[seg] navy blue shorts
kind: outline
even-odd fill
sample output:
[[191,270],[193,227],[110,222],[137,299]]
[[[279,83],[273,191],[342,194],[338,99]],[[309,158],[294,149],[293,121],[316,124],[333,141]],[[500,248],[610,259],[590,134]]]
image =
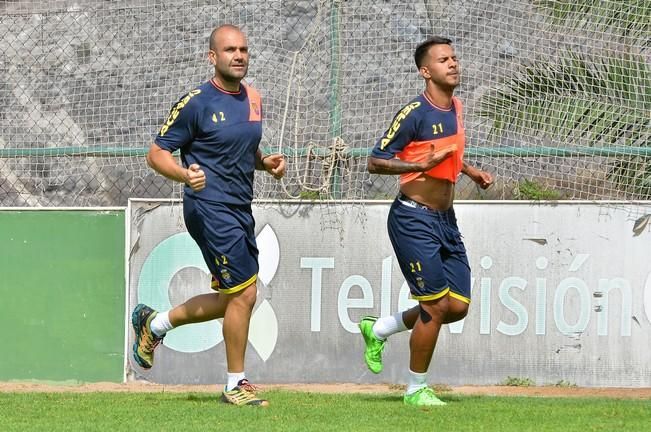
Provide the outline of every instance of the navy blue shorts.
[[187,230],[199,247],[206,263],[213,277],[212,282],[212,289],[228,294],[237,292],[256,282],[258,270],[258,251],[254,234],[255,224],[250,206],[237,206],[208,202],[187,197],[184,200],[184,217]]
[[432,210],[410,200],[401,194],[392,204],[388,218],[388,232],[402,272],[410,288],[412,298],[419,301],[435,300],[447,294],[466,303],[470,304],[471,274],[466,252],[457,224],[453,208],[443,211]]

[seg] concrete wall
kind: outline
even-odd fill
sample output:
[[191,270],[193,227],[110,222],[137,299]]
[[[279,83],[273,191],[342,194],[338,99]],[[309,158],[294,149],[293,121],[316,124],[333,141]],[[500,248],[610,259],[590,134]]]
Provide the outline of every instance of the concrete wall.
[[[458,202],[455,207],[473,270],[472,306],[466,320],[443,328],[430,370],[429,382],[456,384],[495,384],[510,376],[532,379],[540,385],[562,380],[585,386],[651,386],[651,263],[649,256],[651,233],[648,228],[634,236],[633,223],[640,215],[651,212],[651,203],[626,204],[602,203]],[[247,374],[257,382],[405,382],[408,362],[408,333],[394,336],[388,344],[384,373],[376,376],[367,371],[362,360],[363,342],[355,323],[365,314],[385,315],[413,306],[385,231],[389,203],[358,205],[258,204],[253,208],[260,251],[259,300],[253,316],[247,355]],[[162,311],[197,293],[209,292],[209,275],[197,248],[185,231],[179,202],[131,201],[129,209],[129,307],[143,301]],[[129,377],[164,383],[219,383],[225,380],[225,354],[219,321],[183,327],[170,332],[156,355],[156,365],[147,373],[129,364]],[[331,220],[334,214],[338,224],[324,223]]]

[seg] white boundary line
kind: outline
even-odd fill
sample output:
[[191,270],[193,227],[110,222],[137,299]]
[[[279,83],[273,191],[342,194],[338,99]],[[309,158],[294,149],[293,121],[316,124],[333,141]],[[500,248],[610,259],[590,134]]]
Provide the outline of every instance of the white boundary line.
[[125,211],[127,207],[112,206],[114,207],[0,207],[0,211],[97,211]]
[[[651,205],[651,200],[635,200],[631,201],[619,200],[524,200],[455,200],[453,204],[502,204],[541,205],[554,205],[561,204],[565,205],[569,204],[576,205],[601,205],[605,204],[614,205]],[[363,204],[367,205],[371,204],[382,205],[393,202],[393,199],[383,200],[291,200],[255,199],[252,204],[285,204],[306,205],[321,204],[325,205],[340,204]],[[179,198],[155,199],[157,198],[130,198],[129,202],[171,202],[179,203],[183,200]]]
[[123,383],[127,383],[127,376],[129,352],[129,300],[129,285],[130,281],[129,274],[130,239],[131,239],[130,231],[131,221],[131,201],[129,198],[125,211],[124,226],[125,232],[124,236],[125,240],[124,267],[124,279],[125,283],[124,288],[125,295],[124,306],[124,335],[123,378]]

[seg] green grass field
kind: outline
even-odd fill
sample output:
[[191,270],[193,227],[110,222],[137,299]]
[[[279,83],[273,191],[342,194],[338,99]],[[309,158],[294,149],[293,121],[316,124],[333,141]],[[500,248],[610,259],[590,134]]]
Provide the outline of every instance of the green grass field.
[[322,394],[273,390],[262,394],[271,401],[271,407],[265,408],[228,406],[217,402],[217,394],[197,393],[0,393],[0,431],[205,431],[209,430],[238,431],[431,431],[503,431],[651,431],[651,400],[465,396],[448,393],[440,397],[449,405],[430,409],[417,409],[404,406],[400,394]]

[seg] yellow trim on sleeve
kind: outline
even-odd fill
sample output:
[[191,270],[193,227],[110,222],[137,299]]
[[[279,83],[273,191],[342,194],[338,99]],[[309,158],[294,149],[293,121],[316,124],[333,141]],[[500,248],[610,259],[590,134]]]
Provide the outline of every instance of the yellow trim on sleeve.
[[404,120],[414,109],[418,108],[421,104],[418,100],[405,106],[401,110],[394,118],[391,125],[383,137],[380,142],[380,149],[383,150],[393,139],[400,128],[402,120]]
[[242,283],[237,285],[237,286],[225,289],[220,289],[219,292],[222,293],[227,294],[231,294],[235,293],[244,289],[253,283],[255,283],[257,279],[257,274],[254,274],[251,278],[246,281]]
[[180,111],[185,107],[194,96],[201,93],[201,89],[195,89],[191,91],[174,106],[171,110],[165,123],[161,128],[159,133],[162,138],[165,134],[174,123],[179,115]]

